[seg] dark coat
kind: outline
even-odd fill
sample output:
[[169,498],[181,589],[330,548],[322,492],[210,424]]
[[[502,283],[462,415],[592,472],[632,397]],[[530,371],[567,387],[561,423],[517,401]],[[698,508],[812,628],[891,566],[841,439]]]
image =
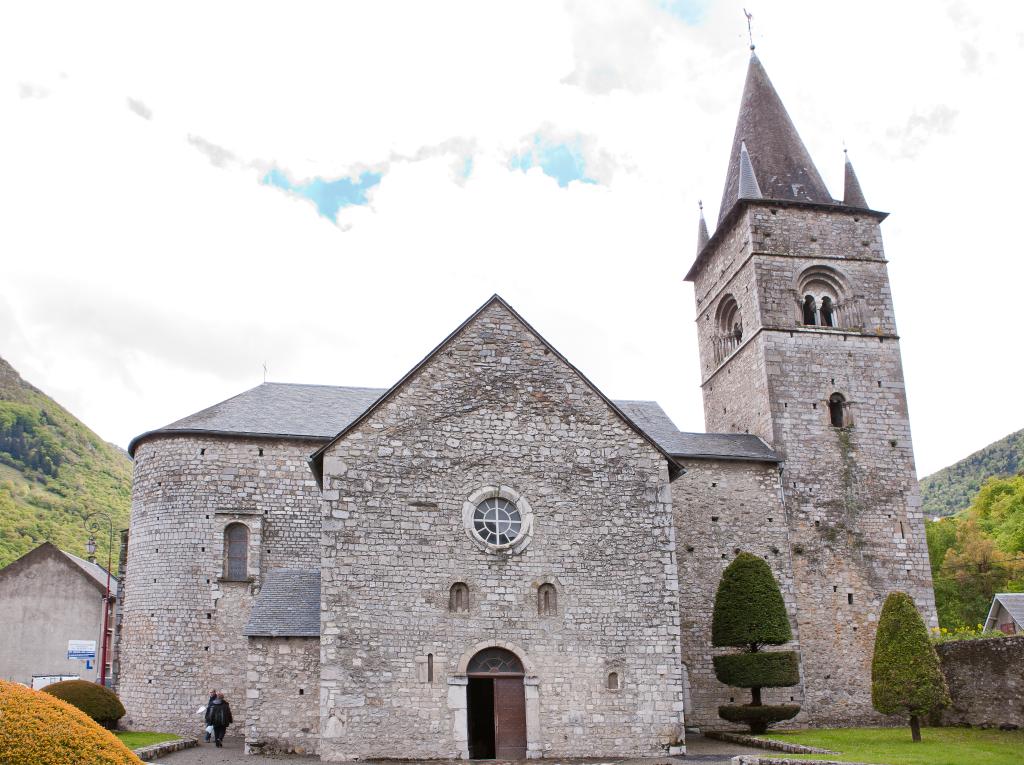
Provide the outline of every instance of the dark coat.
[[204,724],[207,725],[213,724],[210,717],[211,708],[213,704],[217,697],[214,695],[209,697],[204,716]]
[[218,699],[211,703],[208,715],[209,723],[215,726],[221,726],[225,727],[231,724],[233,720],[229,704],[225,700]]

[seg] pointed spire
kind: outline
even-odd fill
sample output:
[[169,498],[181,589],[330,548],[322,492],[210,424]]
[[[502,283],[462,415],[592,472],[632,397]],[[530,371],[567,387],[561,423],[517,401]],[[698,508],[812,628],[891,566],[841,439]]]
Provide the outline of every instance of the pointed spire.
[[845,162],[844,195],[843,200],[843,204],[848,206],[868,209],[868,205],[846,150],[844,148]]
[[747,145],[749,166],[763,198],[832,204],[833,200],[777,93],[757,56],[752,52],[748,69],[731,151],[719,220],[723,220],[738,199],[743,196],[740,189],[743,144]]
[[697,254],[699,255],[710,239],[706,223],[703,212],[703,205],[702,201],[699,201],[699,210],[700,208],[698,231]]
[[750,198],[759,199],[763,196],[755,174],[745,142],[741,141],[738,172],[739,170],[738,198]]

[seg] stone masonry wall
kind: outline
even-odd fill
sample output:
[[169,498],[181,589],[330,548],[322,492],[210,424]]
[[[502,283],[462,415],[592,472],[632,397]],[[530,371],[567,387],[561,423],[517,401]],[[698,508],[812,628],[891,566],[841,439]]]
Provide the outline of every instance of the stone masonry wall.
[[[799,633],[796,617],[796,597],[786,513],[782,503],[778,466],[770,463],[687,460],[682,462],[687,473],[672,484],[673,504],[676,521],[680,584],[682,653],[688,679],[689,695],[686,717],[687,724],[709,729],[727,729],[733,726],[717,716],[719,704],[750,702],[750,691],[723,686],[715,677],[712,658],[716,654],[729,653],[731,649],[716,649],[711,646],[711,627],[714,599],[722,573],[740,550],[760,555],[768,562],[780,586],[794,633],[794,641],[778,650],[800,650]],[[764,703],[803,703],[802,685],[789,688],[764,689]],[[801,723],[807,716],[803,712],[796,722]]]
[[[764,424],[758,403],[766,394],[771,406],[771,443],[784,459],[784,490],[789,527],[805,686],[805,708],[813,724],[845,724],[880,720],[870,708],[870,661],[878,613],[887,593],[898,588],[911,594],[928,623],[935,624],[935,612],[895,322],[877,220],[856,212],[834,212],[798,207],[772,208],[767,204],[749,205],[725,241],[751,242],[749,262],[735,264],[735,269],[753,268],[758,277],[760,343],[751,340],[704,383],[706,417],[710,430],[722,425],[757,433]],[[838,330],[797,326],[797,277],[809,267],[832,269],[859,303],[863,327]],[[724,291],[715,291],[722,279],[716,272],[698,276],[697,283],[706,286],[698,311],[711,310]],[[836,392],[846,399],[844,428],[831,426],[827,401]],[[720,410],[723,374],[735,390],[736,408],[725,421]],[[709,268],[734,255],[728,252],[709,257]],[[742,356],[761,353],[760,360]]]
[[953,705],[942,713],[943,725],[968,725],[984,727],[1024,727],[1024,636],[949,642],[937,646],[943,672],[950,690]]
[[320,643],[319,638],[276,638],[248,638],[248,668],[246,674],[247,715],[245,722],[246,753],[270,752],[317,753],[319,749],[319,681]]
[[[241,635],[264,573],[272,567],[317,567],[319,563],[319,492],[305,460],[314,447],[309,442],[161,436],[141,442],[135,455],[126,591],[122,626],[120,694],[127,710],[127,726],[194,735],[202,723],[194,711],[204,702],[211,687],[224,691],[240,724],[245,716],[246,641]],[[249,526],[249,582],[223,581],[223,529],[233,521]]]
[[[505,645],[519,652],[526,665],[528,752],[531,756],[655,756],[683,732],[676,553],[666,459],[620,419],[578,376],[499,303],[492,303],[366,420],[324,454],[321,756],[326,760],[385,757],[452,758],[466,755],[465,661],[487,645]],[[504,486],[523,496],[534,515],[529,545],[512,555],[488,551],[466,531],[463,505],[477,490]],[[468,583],[471,602],[467,613],[449,613],[449,589],[455,581]],[[537,590],[542,582],[557,586],[558,614],[538,615]],[[620,690],[608,690],[606,676],[614,670],[623,679]],[[428,656],[433,662],[434,678],[426,671]]]
[[764,346],[765,338],[762,333],[756,332],[703,383],[704,408],[707,432],[716,433],[747,433],[755,435],[772,444],[774,437],[774,427],[771,404],[766,379]]

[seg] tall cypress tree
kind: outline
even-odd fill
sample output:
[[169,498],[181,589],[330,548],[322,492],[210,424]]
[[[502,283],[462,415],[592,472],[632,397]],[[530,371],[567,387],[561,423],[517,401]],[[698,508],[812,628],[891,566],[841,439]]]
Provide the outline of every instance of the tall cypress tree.
[[719,716],[729,721],[747,724],[753,733],[763,733],[770,724],[790,719],[799,712],[799,705],[763,705],[760,690],[766,687],[787,687],[799,684],[799,665],[797,651],[763,651],[764,646],[784,644],[793,638],[781,592],[768,564],[756,555],[741,551],[723,574],[715,598],[712,628],[712,644],[717,647],[741,647],[743,652],[713,657],[715,672],[719,681],[731,686],[751,689],[752,702],[745,705],[723,705],[719,707]]
[[884,714],[908,715],[914,742],[921,741],[919,718],[947,706],[951,703],[947,686],[936,651],[930,640],[924,622],[908,594],[897,591],[889,594],[883,606],[876,635],[872,665],[872,704],[875,709]]

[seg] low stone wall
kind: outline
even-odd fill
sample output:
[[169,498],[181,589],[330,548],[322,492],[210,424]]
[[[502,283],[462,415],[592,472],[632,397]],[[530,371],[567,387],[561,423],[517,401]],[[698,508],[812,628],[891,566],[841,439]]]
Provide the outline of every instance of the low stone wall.
[[967,725],[1008,729],[1024,727],[1024,641],[1024,635],[1011,637],[949,642],[937,646],[943,672],[948,683],[953,705],[942,714],[942,725]]
[[840,761],[795,759],[771,757],[767,757],[756,755],[739,755],[732,758],[730,761],[733,765],[870,765],[865,763],[839,762]]
[[249,637],[246,692],[248,703],[245,730],[245,750],[250,754],[265,752],[291,752],[301,754],[319,753],[319,675],[320,638]]
[[802,745],[771,739],[760,738],[750,735],[724,731],[706,731],[703,735],[707,738],[758,748],[800,754],[840,754],[832,750]]
[[138,757],[145,762],[158,758],[173,752],[195,747],[199,744],[196,738],[183,738],[174,740],[162,742],[139,748],[133,750]]

